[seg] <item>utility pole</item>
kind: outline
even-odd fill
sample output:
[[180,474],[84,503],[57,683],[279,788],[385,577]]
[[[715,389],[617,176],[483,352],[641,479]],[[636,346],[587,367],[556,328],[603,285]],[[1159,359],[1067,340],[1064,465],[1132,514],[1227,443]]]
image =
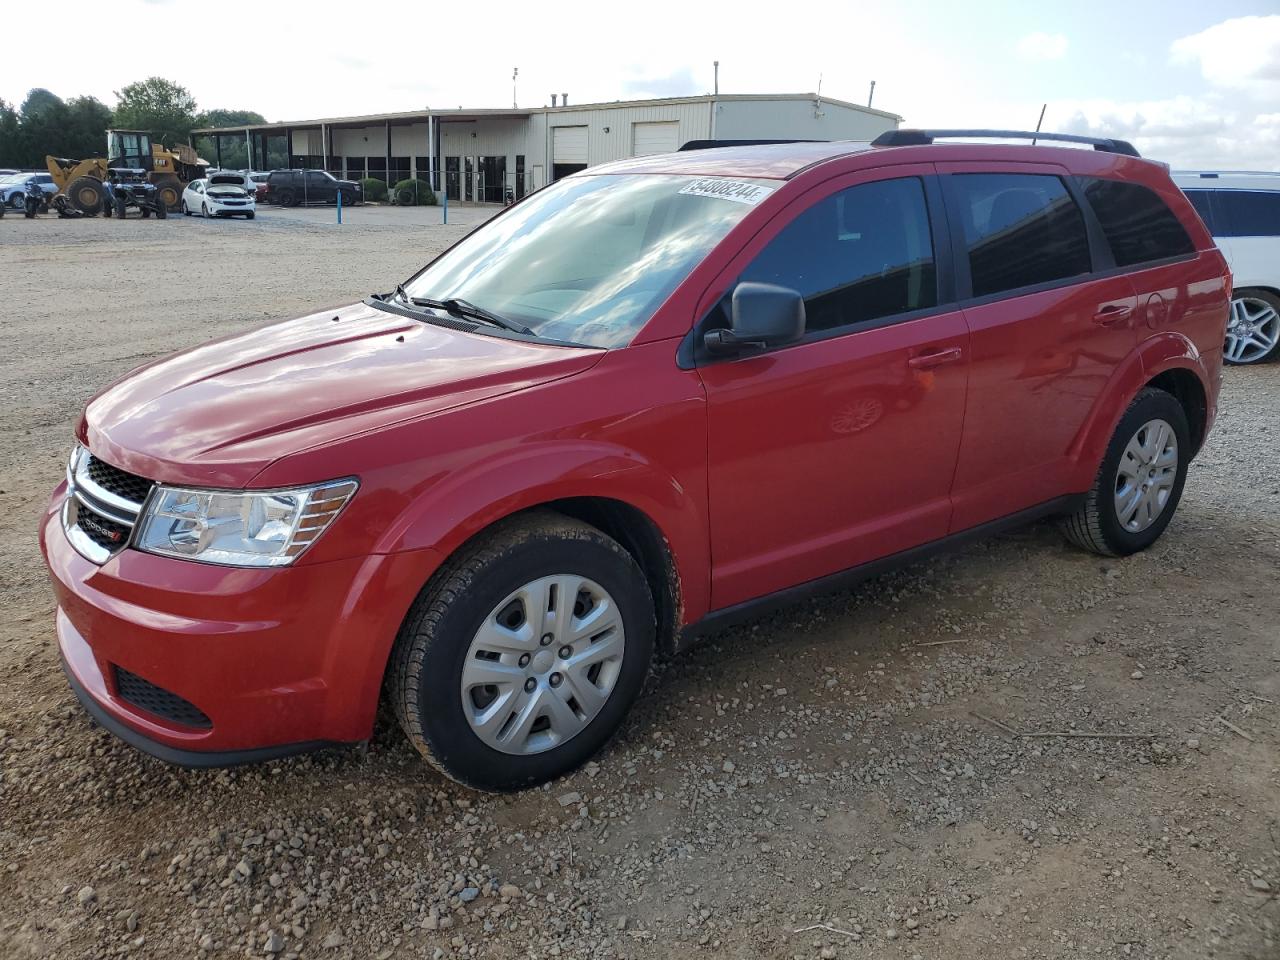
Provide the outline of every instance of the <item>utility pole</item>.
[[518,66],[513,69],[513,109],[518,108],[517,92],[517,88]]

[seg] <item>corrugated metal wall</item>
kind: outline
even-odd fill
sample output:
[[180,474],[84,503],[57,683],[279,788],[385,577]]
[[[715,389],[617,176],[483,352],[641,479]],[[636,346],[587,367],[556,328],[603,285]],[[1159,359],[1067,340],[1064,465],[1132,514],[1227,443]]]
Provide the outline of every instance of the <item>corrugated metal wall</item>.
[[716,102],[715,139],[766,139],[869,140],[888,130],[898,128],[894,119],[823,101],[816,105],[813,99],[773,99],[749,101],[731,100]]

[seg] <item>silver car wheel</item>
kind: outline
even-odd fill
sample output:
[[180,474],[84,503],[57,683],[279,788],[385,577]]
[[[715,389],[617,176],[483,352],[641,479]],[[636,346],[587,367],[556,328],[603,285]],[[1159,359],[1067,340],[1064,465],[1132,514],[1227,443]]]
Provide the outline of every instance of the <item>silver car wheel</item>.
[[512,592],[488,614],[470,644],[462,670],[460,690],[463,710],[470,727],[485,744],[505,754],[533,755],[558,747],[583,731],[607,703],[620,674],[625,650],[625,631],[618,605],[600,585],[585,577],[564,574],[540,578]]
[[1139,533],[1151,526],[1162,514],[1172,494],[1179,468],[1177,435],[1171,425],[1162,419],[1152,419],[1139,428],[1127,445],[1121,457],[1115,483],[1114,506],[1119,524],[1130,533]]
[[1226,359],[1232,363],[1247,364],[1255,362],[1267,356],[1280,341],[1280,315],[1270,303],[1255,297],[1243,296],[1232,301],[1226,334],[1224,352]]

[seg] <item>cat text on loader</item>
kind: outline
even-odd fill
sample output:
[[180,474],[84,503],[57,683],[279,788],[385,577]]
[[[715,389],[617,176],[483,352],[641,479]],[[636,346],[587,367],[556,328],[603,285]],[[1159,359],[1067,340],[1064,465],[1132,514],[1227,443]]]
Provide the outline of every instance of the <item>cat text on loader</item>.
[[142,169],[149,182],[155,185],[159,198],[169,210],[177,211],[185,185],[203,176],[207,163],[199,157],[191,147],[181,144],[172,149],[153,143],[148,132],[132,130],[107,130],[107,157],[75,160],[46,156],[46,164],[61,194],[65,195],[72,206],[86,215],[95,215],[103,210],[107,192],[104,186],[111,168]]

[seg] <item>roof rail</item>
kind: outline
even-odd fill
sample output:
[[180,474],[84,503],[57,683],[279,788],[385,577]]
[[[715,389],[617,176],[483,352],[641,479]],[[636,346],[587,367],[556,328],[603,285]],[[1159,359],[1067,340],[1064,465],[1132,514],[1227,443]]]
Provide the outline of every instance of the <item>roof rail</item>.
[[1138,151],[1128,142],[1123,140],[1041,132],[980,129],[898,129],[885,132],[872,141],[873,146],[903,146],[931,144],[937,138],[998,139],[1019,139],[1077,143],[1091,145],[1098,151],[1140,157]]
[[817,142],[829,142],[824,140],[798,139],[735,139],[719,140],[708,139],[704,140],[692,140],[687,142],[679,148],[679,152],[725,147]]
[[1173,175],[1196,176],[1204,178],[1215,178],[1221,176],[1245,176],[1268,177],[1280,177],[1280,171],[1229,170],[1172,170]]

